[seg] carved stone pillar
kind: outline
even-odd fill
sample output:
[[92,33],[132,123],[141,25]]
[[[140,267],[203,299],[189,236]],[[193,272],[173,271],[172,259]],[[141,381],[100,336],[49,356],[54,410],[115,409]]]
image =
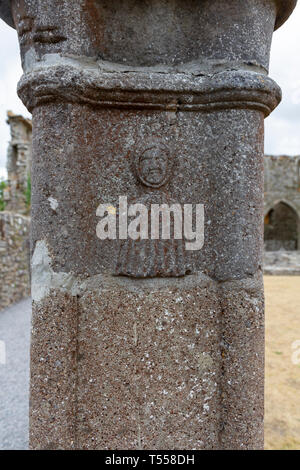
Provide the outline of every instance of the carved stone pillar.
[[[154,0],[150,2],[110,0],[17,0],[0,2],[3,18],[18,29],[24,73],[17,91],[33,115],[32,222],[32,274],[33,320],[31,366],[31,448],[38,449],[253,449],[263,448],[264,314],[262,271],[263,231],[263,153],[264,119],[280,102],[280,88],[267,76],[272,32],[286,20],[297,1],[290,0]],[[187,250],[182,240],[100,240],[97,236],[99,203],[108,204],[111,215],[120,215],[119,196],[127,196],[128,204],[195,204],[204,206],[204,245],[200,250]]]

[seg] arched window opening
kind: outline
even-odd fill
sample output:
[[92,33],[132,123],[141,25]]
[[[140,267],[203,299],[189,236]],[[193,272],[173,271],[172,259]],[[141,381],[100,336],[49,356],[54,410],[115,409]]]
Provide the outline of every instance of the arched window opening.
[[295,210],[287,204],[283,202],[280,202],[269,211],[265,218],[264,232],[265,248],[268,251],[280,251],[278,250],[291,251],[298,250],[298,216]]

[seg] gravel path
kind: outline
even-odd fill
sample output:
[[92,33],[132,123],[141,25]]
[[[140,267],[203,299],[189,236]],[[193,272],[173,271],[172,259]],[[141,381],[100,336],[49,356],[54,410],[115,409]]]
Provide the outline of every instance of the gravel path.
[[[23,450],[28,448],[28,413],[29,391],[29,355],[30,333],[31,301],[27,299],[5,310],[0,312],[0,450]],[[3,357],[3,352],[4,346],[6,351],[6,358]]]

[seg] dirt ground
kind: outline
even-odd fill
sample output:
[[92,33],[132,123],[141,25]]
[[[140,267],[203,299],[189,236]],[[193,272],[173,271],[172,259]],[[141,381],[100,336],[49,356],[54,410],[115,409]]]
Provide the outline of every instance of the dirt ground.
[[300,276],[265,276],[266,316],[266,380],[265,403],[265,448],[269,450],[300,450]]

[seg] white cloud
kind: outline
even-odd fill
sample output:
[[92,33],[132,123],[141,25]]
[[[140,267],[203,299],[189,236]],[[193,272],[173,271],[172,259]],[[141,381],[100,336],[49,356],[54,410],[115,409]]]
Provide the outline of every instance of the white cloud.
[[[283,100],[280,105],[266,121],[265,151],[269,154],[300,154],[300,56],[299,52],[300,36],[300,5],[298,5],[292,16],[287,23],[274,34],[271,58],[270,76],[283,88]],[[5,174],[6,155],[7,143],[9,139],[9,130],[6,124],[6,111],[8,110],[28,116],[30,115],[17,96],[16,91],[17,83],[22,73],[19,56],[19,49],[16,32],[0,20],[0,41],[1,45],[0,54],[0,177]]]
[[300,154],[300,56],[299,52],[300,38],[300,5],[298,4],[292,16],[283,27],[274,33],[271,57],[270,75],[281,87],[283,91],[283,98],[282,102],[266,121],[265,146],[266,153],[271,154],[288,154],[293,155]]

